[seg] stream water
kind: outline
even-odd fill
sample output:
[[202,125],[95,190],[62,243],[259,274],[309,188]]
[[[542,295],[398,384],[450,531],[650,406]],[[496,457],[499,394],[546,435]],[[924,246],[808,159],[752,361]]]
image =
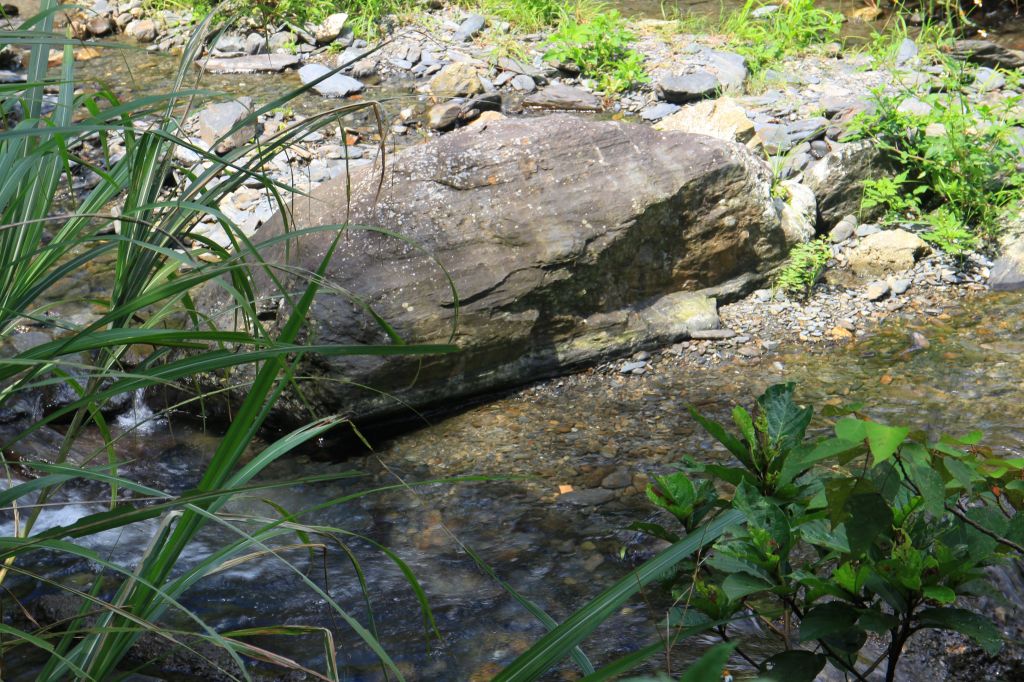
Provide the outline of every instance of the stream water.
[[[594,371],[546,382],[476,406],[417,431],[386,440],[375,438],[376,453],[333,442],[283,460],[266,472],[266,481],[352,469],[359,478],[267,491],[236,503],[230,511],[270,518],[277,514],[266,499],[293,513],[353,492],[404,481],[412,487],[376,493],[303,519],[336,528],[363,565],[382,644],[413,680],[485,680],[543,633],[543,627],[477,567],[461,546],[469,547],[515,588],[559,620],[657,549],[652,543],[623,528],[633,521],[653,518],[652,510],[636,488],[646,475],[664,471],[684,453],[712,459],[722,454],[683,412],[688,402],[724,420],[735,401],[747,402],[770,382],[797,380],[801,399],[812,403],[864,401],[875,418],[950,434],[980,428],[997,452],[1020,457],[1024,451],[1024,404],[1016,399],[1024,369],[1024,295],[983,295],[947,312],[890,324],[863,341],[822,354],[784,347],[773,357],[705,370],[685,369],[668,356],[655,363],[656,371],[642,378]],[[302,581],[304,572],[361,620],[367,616],[353,568],[343,551],[331,546],[326,556],[282,551],[290,566],[275,558],[255,559],[201,582],[185,599],[186,606],[219,630],[280,624],[317,624],[334,628],[346,680],[381,679],[373,654]],[[178,493],[192,486],[217,439],[191,426],[173,423],[121,442],[126,475]],[[664,605],[655,593],[625,609],[588,642],[586,650],[602,662],[654,638]],[[443,638],[428,647],[414,594],[395,565],[360,536],[390,547],[408,563],[426,591]],[[130,565],[147,544],[156,526],[142,524],[91,538],[88,546]],[[67,500],[44,513],[40,528],[63,524],[100,508],[103,491],[82,486],[66,490]],[[311,639],[268,639],[262,642],[322,670],[321,645]],[[52,555],[45,561],[60,580],[81,585],[95,568]],[[211,528],[192,549],[185,564],[197,561],[231,536],[224,530]],[[413,485],[431,479],[478,474],[522,479]],[[909,332],[923,332],[931,347],[915,352],[909,351]],[[207,673],[166,674],[169,679],[210,679]],[[582,495],[558,495],[566,484]],[[169,623],[185,625],[184,617],[170,615]],[[18,594],[28,603],[42,594]],[[1024,594],[1007,595],[1019,605]]]

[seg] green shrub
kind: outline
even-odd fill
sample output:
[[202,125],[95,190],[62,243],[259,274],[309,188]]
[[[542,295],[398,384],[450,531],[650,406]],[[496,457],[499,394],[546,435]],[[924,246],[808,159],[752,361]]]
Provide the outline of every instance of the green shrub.
[[925,218],[931,229],[921,235],[923,239],[933,243],[944,252],[961,260],[981,246],[981,241],[978,236],[968,230],[961,220],[946,206],[941,206],[933,211]]
[[[905,90],[894,93],[880,90],[874,93],[876,111],[859,115],[850,130],[853,136],[873,140],[901,170],[899,175],[903,204],[919,199],[923,209],[941,206],[971,231],[983,239],[992,239],[1000,232],[1003,215],[1024,199],[1024,175],[1019,168],[1021,141],[1016,127],[1021,121],[1020,96],[1005,97],[994,103],[973,100],[965,86],[974,76],[963,64],[946,63],[941,91],[917,95]],[[930,108],[927,113],[900,112],[900,105],[914,96]],[[883,189],[877,183],[872,191]]]
[[807,298],[814,285],[824,272],[831,254],[831,248],[826,238],[823,237],[813,241],[796,244],[790,252],[787,262],[776,276],[774,284],[775,288],[788,294],[802,298]]
[[925,186],[908,183],[908,171],[904,171],[892,177],[882,177],[863,181],[862,186],[863,194],[860,207],[863,214],[873,208],[880,207],[884,210],[883,222],[888,223],[919,219],[921,212],[921,196],[929,189]]
[[[657,579],[667,581],[674,605],[667,610],[659,636],[649,645],[624,655],[593,674],[586,672],[590,663],[575,656],[578,665],[595,680],[624,674],[660,652],[665,652],[695,636],[706,647],[709,635],[721,640],[679,678],[685,682],[717,680],[733,654],[766,675],[758,679],[812,682],[829,663],[856,680],[868,680],[877,669],[892,681],[905,645],[916,632],[932,629],[956,631],[976,641],[990,656],[1001,650],[1004,635],[988,616],[966,607],[963,599],[986,594],[994,588],[986,568],[1007,560],[1024,558],[1024,460],[999,458],[981,444],[981,433],[930,438],[923,432],[878,423],[863,415],[861,405],[822,410],[834,436],[807,438],[814,410],[794,402],[794,384],[772,385],[756,400],[753,414],[739,405],[731,411],[737,434],[689,407],[691,415],[733,458],[682,459],[678,472],[656,477],[646,493],[679,527],[637,522],[631,527],[673,544],[602,592],[533,645],[495,678],[496,682],[525,682],[541,678],[639,591]],[[728,627],[752,615],[767,628],[755,646],[746,647],[741,635]],[[880,654],[860,655],[869,638],[882,645]]]
[[613,10],[595,15],[582,23],[569,19],[562,23],[557,32],[550,36],[547,43],[546,59],[575,63],[583,76],[595,79],[600,90],[610,93],[620,92],[648,79],[643,67],[643,57],[628,46],[634,37],[617,11]]
[[843,21],[841,14],[816,7],[813,0],[796,0],[777,4],[779,8],[762,18],[755,18],[752,13],[766,4],[753,0],[748,0],[741,9],[725,18],[722,24],[722,31],[728,38],[732,49],[745,57],[752,76],[757,77],[765,70],[777,64],[787,55],[800,52],[815,44],[831,41],[838,37]]

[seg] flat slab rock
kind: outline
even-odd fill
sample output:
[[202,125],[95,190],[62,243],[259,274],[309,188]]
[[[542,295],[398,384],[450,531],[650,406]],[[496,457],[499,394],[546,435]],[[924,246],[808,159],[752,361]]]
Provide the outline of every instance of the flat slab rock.
[[580,88],[561,84],[552,84],[525,98],[523,102],[525,106],[556,110],[599,111],[603,108],[601,101],[596,95]]
[[297,55],[281,54],[252,55],[228,58],[212,58],[195,62],[197,67],[215,73],[226,74],[273,73],[280,72],[298,65],[301,60]]
[[[352,172],[350,194],[343,178],[324,183],[307,198],[295,197],[293,229],[343,223],[378,226],[402,235],[403,240],[367,230],[349,230],[327,268],[326,281],[307,317],[312,339],[323,344],[390,344],[374,314],[381,316],[408,343],[456,343],[460,352],[417,357],[387,356],[309,358],[298,374],[315,378],[301,386],[305,399],[327,410],[341,410],[355,418],[379,417],[521,384],[650,347],[666,345],[719,326],[716,301],[701,290],[734,290],[737,282],[756,286],[785,257],[786,241],[771,195],[771,172],[765,164],[742,146],[700,135],[656,131],[647,125],[595,121],[568,114],[491,121],[485,126],[469,126],[401,152],[389,160],[384,180],[369,166]],[[264,253],[268,262],[285,264],[280,274],[290,292],[304,288],[299,273],[315,271],[335,232],[306,233],[298,243],[277,242]],[[233,306],[221,287],[212,286],[200,295],[200,306],[228,329],[234,326]],[[302,418],[302,402],[287,393],[277,404],[281,420]],[[276,288],[261,275],[256,284],[258,300],[277,300]],[[274,217],[256,235],[262,241],[284,231],[280,217]],[[282,308],[271,326],[285,322]],[[246,391],[239,383],[236,398]]]
[[[361,92],[365,87],[362,82],[354,78],[339,73],[335,73],[317,83],[312,89],[325,97],[332,98],[341,98]],[[298,74],[304,85],[308,84],[326,75],[332,70],[327,67],[319,64],[306,64],[299,69]]]

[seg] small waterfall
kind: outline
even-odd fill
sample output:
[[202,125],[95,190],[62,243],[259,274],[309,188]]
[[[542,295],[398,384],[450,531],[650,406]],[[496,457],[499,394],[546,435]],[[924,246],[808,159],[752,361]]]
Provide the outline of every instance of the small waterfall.
[[130,431],[137,435],[146,435],[152,433],[158,428],[166,424],[166,419],[162,416],[157,415],[152,408],[148,406],[145,400],[145,390],[141,388],[135,390],[132,396],[131,404],[128,409],[117,417],[115,423],[118,428],[124,431]]

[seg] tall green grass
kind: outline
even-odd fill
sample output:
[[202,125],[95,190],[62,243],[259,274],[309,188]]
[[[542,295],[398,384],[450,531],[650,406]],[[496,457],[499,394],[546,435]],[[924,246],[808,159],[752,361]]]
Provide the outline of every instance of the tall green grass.
[[[257,634],[317,636],[328,651],[326,670],[308,672],[324,679],[338,679],[331,632],[283,624],[258,631],[218,632],[181,605],[181,597],[200,580],[255,557],[274,556],[362,638],[396,679],[403,677],[373,634],[373,624],[358,621],[274,548],[287,539],[298,538],[287,547],[315,546],[312,536],[341,537],[345,530],[317,527],[284,510],[281,519],[239,517],[225,513],[233,498],[269,487],[313,483],[325,477],[266,482],[258,478],[269,464],[344,420],[329,416],[291,432],[246,461],[244,457],[278,397],[293,380],[294,362],[307,353],[337,355],[451,352],[450,345],[304,346],[296,343],[335,246],[330,249],[304,291],[288,297],[290,313],[275,333],[263,327],[257,316],[253,275],[260,270],[276,283],[275,264],[263,261],[260,251],[282,239],[296,239],[304,232],[293,230],[272,239],[250,239],[217,208],[222,198],[254,178],[273,196],[286,219],[291,189],[262,174],[260,169],[280,151],[344,115],[375,105],[367,102],[339,107],[312,117],[260,143],[245,144],[220,157],[193,146],[181,133],[182,122],[205,92],[184,86],[187,73],[204,39],[209,18],[196,29],[168,92],[123,102],[110,92],[76,94],[73,41],[54,31],[55,0],[44,0],[40,13],[17,30],[0,32],[0,43],[29,46],[31,57],[27,83],[1,86],[2,107],[23,112],[21,120],[0,131],[0,342],[26,324],[49,326],[54,340],[0,359],[0,406],[54,383],[65,383],[77,392],[73,400],[12,436],[6,446],[59,421],[65,424],[64,444],[52,462],[25,458],[2,462],[9,481],[15,467],[32,476],[0,493],[0,504],[16,521],[14,534],[0,538],[0,587],[16,578],[70,593],[83,604],[78,616],[56,628],[21,628],[1,623],[0,655],[22,648],[36,648],[49,659],[37,674],[40,680],[110,680],[122,673],[122,662],[143,633],[152,633],[186,649],[198,638],[222,648],[240,680],[249,677],[243,655],[302,670],[301,664],[263,651],[245,640]],[[107,403],[116,396],[244,366],[253,367],[249,389],[194,490],[176,496],[136,481],[120,473],[115,437],[104,416]],[[78,479],[109,487],[109,508],[66,526],[35,533],[41,510],[60,488]],[[159,524],[138,566],[124,565],[78,542],[97,533],[156,519]],[[112,274],[102,301],[81,302],[100,307],[98,319],[81,327],[53,311],[75,304],[58,293],[84,269],[100,263]],[[201,286],[220,286],[228,292],[247,332],[222,331],[195,307],[192,294]],[[101,568],[91,585],[72,587],[48,576],[39,562],[42,550],[78,557]],[[185,571],[180,559],[204,526],[220,524],[233,539]],[[88,427],[104,440],[93,462],[68,461],[72,444]],[[99,174],[100,183],[83,197],[69,198],[70,173],[77,163]],[[256,110],[225,134],[225,139],[310,88],[309,83]],[[193,232],[197,223],[211,215],[231,239],[226,248]],[[160,621],[170,608],[184,613],[196,627],[187,634],[170,631]],[[176,146],[201,155],[206,163],[189,172],[172,167]],[[64,49],[63,69],[56,79],[47,72],[47,54],[55,46]],[[399,558],[387,553],[402,569],[430,619],[423,592]],[[124,501],[123,490],[160,500],[144,508]],[[80,154],[86,143],[98,139],[104,154],[98,162]],[[119,579],[112,597],[101,591],[103,572]],[[124,142],[124,156],[114,159],[108,148],[115,136]],[[57,90],[53,112],[45,112],[46,90]],[[335,247],[349,225],[314,228],[336,232]]]

